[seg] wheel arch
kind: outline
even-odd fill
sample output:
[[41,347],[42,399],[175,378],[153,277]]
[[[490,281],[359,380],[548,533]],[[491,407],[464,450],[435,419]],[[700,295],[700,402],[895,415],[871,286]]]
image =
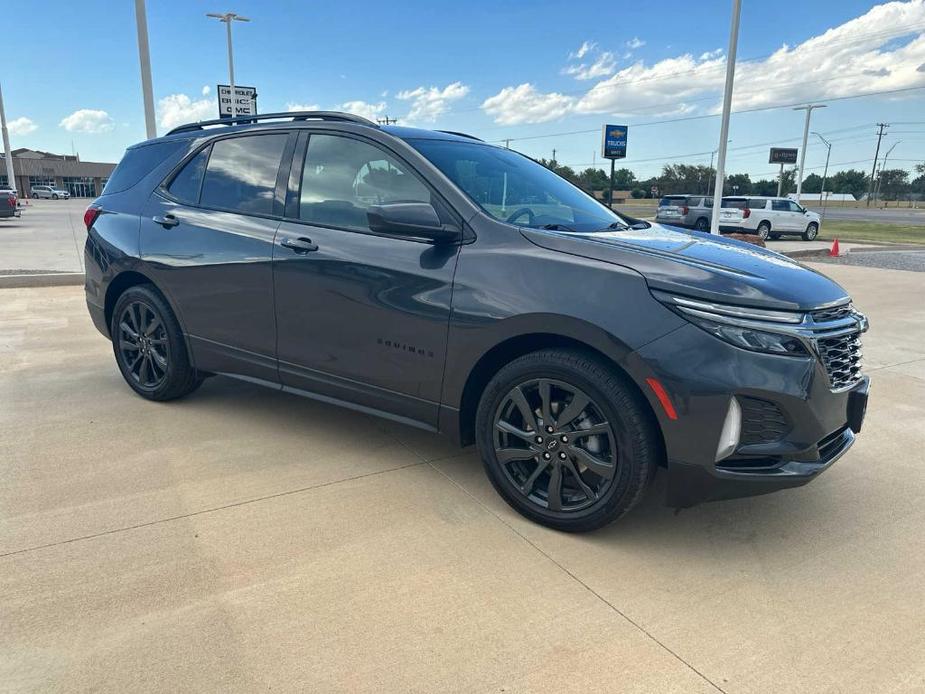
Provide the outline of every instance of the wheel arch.
[[463,388],[458,415],[458,435],[461,446],[471,445],[475,440],[475,418],[481,396],[492,377],[509,362],[525,354],[547,348],[563,348],[579,350],[593,355],[613,369],[634,392],[658,434],[663,464],[665,445],[661,426],[649,400],[631,375],[613,358],[600,349],[579,339],[561,334],[542,332],[531,332],[510,337],[495,345],[481,356],[470,371]]
[[104,312],[107,330],[109,331],[112,319],[112,314],[116,303],[121,295],[127,290],[135,286],[148,285],[156,291],[169,307],[178,321],[185,337],[186,331],[181,316],[167,295],[157,285],[151,278],[143,273],[133,269],[134,270],[124,270],[111,279],[106,290],[104,302]]

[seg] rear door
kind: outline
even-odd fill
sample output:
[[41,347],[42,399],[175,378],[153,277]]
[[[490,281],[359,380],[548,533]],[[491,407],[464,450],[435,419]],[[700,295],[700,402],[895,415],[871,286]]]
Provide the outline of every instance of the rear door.
[[772,229],[780,231],[793,231],[795,227],[790,204],[790,201],[782,199],[771,199],[771,217]]
[[163,289],[180,315],[197,367],[208,371],[241,373],[266,380],[278,381],[275,359],[275,322],[273,306],[272,256],[274,239],[284,204],[277,191],[281,162],[294,145],[295,137],[287,132],[274,131],[221,138],[213,141],[186,159],[164,186],[150,197],[143,216],[141,232],[141,254],[159,287]]
[[344,134],[315,132],[301,135],[293,162],[286,221],[281,224],[274,250],[274,268],[280,380],[285,386],[311,391],[436,426],[445,355],[453,281],[459,247],[370,232],[365,211],[370,205],[394,202],[429,202],[451,222],[453,213],[407,163],[374,142]]

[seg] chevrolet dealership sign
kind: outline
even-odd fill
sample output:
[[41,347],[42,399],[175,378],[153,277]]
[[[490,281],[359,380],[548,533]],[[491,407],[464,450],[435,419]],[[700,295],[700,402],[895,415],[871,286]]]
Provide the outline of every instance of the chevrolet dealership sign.
[[628,127],[623,125],[605,125],[603,129],[602,148],[602,157],[608,159],[621,159],[626,157],[627,143]]

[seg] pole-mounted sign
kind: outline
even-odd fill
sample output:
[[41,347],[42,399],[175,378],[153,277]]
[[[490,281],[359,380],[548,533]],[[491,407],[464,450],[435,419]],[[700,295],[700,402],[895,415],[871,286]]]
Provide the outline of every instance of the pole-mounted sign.
[[257,115],[257,93],[255,87],[250,87],[235,85],[234,107],[232,107],[231,89],[229,85],[217,85],[217,92],[220,118],[229,118],[233,115],[238,116]]
[[798,152],[798,148],[770,148],[769,163],[774,164],[794,164],[797,162]]
[[614,174],[615,160],[625,158],[627,147],[628,127],[624,125],[616,125],[608,124],[603,126],[602,139],[602,156],[606,159],[610,159],[611,163],[610,180],[608,200],[608,204],[612,208],[613,202]]

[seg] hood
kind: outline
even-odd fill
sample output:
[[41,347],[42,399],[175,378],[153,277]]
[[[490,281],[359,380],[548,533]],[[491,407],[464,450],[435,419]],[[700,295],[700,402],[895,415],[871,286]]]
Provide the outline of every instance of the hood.
[[549,249],[620,265],[639,272],[651,288],[724,303],[788,310],[807,310],[842,301],[848,297],[847,292],[835,282],[783,255],[743,242],[698,232],[690,232],[655,224],[648,229],[589,233],[579,233],[522,228],[523,235],[534,244]]

